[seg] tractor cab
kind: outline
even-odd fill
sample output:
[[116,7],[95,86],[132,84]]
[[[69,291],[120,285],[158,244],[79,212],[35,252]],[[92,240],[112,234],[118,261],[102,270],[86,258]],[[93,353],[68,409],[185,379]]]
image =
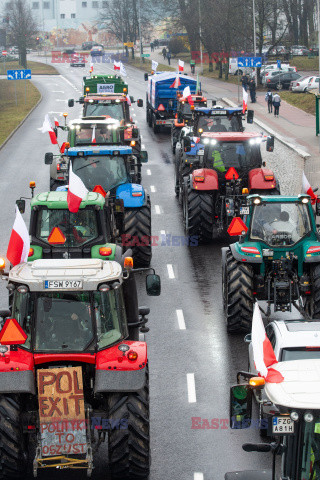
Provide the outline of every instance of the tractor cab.
[[[207,132],[243,132],[244,130],[243,122],[244,116],[242,108],[238,107],[233,108],[229,107],[216,106],[209,108],[195,108],[193,112],[193,136],[200,137],[202,133]],[[252,113],[248,113],[247,120],[248,124],[253,122],[253,111],[249,111]]]
[[200,94],[192,94],[191,99],[182,97],[181,94],[178,94],[177,110],[176,117],[177,121],[175,123],[176,126],[181,125],[179,126],[183,126],[186,124],[192,124],[195,109],[198,108],[207,106],[207,98]]
[[71,147],[75,147],[83,145],[126,145],[135,146],[139,140],[139,133],[138,129],[131,125],[121,126],[121,122],[112,118],[106,118],[103,116],[99,116],[95,117],[85,117],[80,119],[76,119],[70,122],[67,128],[68,130],[68,142]]
[[84,97],[83,102],[83,117],[90,117],[103,116],[113,118],[124,124],[128,122],[132,124],[132,120],[130,114],[130,103],[126,95],[116,94],[100,95],[92,94]]

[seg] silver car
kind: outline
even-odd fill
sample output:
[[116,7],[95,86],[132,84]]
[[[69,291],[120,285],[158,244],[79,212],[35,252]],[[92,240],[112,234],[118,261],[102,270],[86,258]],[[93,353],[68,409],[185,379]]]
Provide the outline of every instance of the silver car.
[[292,82],[291,83],[290,90],[293,92],[307,92],[309,82],[311,81],[312,77],[313,76],[304,76]]

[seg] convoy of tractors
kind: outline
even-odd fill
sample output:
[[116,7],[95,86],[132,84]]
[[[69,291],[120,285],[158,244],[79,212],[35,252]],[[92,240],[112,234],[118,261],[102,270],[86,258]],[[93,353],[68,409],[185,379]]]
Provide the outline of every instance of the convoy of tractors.
[[[149,378],[146,334],[149,308],[139,305],[138,275],[145,275],[146,294],[156,296],[161,292],[160,278],[152,267],[150,196],[143,186],[143,164],[148,161],[148,153],[143,149],[139,129],[130,116],[130,106],[135,100],[128,95],[128,85],[118,75],[92,75],[83,79],[83,95],[76,101],[83,105],[83,117],[55,127],[55,134],[66,138],[58,155],[47,152],[44,161],[50,168],[49,191],[35,194],[31,183],[30,249],[27,262],[1,269],[2,279],[6,282],[9,296],[9,310],[0,310],[0,479],[23,478],[31,465],[35,477],[41,469],[83,469],[91,477],[95,457],[102,442],[107,442],[109,475],[113,479],[147,479],[150,472]],[[230,429],[251,428],[253,399],[258,404],[259,416],[256,420],[265,443],[243,445],[244,451],[273,452],[272,470],[226,473],[226,480],[269,480],[276,478],[277,455],[282,457],[280,477],[293,480],[320,480],[320,339],[320,239],[315,218],[320,214],[320,203],[305,193],[295,196],[282,196],[280,182],[262,159],[261,148],[273,152],[274,137],[245,131],[244,122],[253,123],[253,112],[219,105],[203,96],[200,85],[191,77],[164,72],[147,75],[146,120],[153,133],[171,130],[171,146],[174,159],[175,193],[182,209],[185,234],[205,244],[222,237],[228,246],[222,248],[222,293],[227,333],[244,335],[249,347],[249,368],[237,374],[237,384],[230,388]],[[88,192],[75,213],[69,206],[69,181],[72,172]],[[257,352],[257,333],[253,327],[253,317],[264,313],[266,329],[262,326],[261,353]],[[271,321],[272,312],[291,312],[295,310],[302,319]],[[22,215],[25,211],[26,198],[19,198],[16,205]],[[261,357],[269,370],[266,376],[259,368]],[[70,99],[68,105],[73,108],[75,100]],[[136,105],[143,107],[141,98]]]

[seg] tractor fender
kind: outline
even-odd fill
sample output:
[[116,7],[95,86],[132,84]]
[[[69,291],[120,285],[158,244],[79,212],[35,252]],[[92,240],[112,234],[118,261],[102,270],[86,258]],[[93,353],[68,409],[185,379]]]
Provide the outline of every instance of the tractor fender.
[[124,184],[118,186],[116,190],[116,198],[122,199],[124,203],[124,208],[138,208],[144,206],[146,203],[146,195],[143,187],[139,184],[132,184],[128,183]]
[[[12,350],[0,358],[0,394],[7,393],[29,393],[34,395],[36,391],[35,385],[34,366],[34,361],[33,356],[31,353],[21,349]],[[10,359],[7,364],[6,359]]]
[[[273,171],[267,168],[261,167],[263,168],[256,168],[249,171],[248,178],[248,184],[249,192],[252,190],[272,190],[277,188],[277,182],[275,177]],[[268,176],[271,177],[273,176],[273,180],[267,180],[264,178]]]
[[[200,168],[202,169],[197,169],[192,172],[191,177],[191,184],[193,189],[200,191],[213,191],[211,190],[217,191],[219,188],[218,173],[214,170],[204,168]],[[197,179],[197,177],[201,179],[199,182]]]
[[259,264],[263,263],[263,261],[262,257],[258,257],[248,256],[243,253],[240,253],[240,247],[238,243],[233,243],[235,244],[230,244],[230,249],[234,259],[240,262],[246,261],[251,264],[254,263]]

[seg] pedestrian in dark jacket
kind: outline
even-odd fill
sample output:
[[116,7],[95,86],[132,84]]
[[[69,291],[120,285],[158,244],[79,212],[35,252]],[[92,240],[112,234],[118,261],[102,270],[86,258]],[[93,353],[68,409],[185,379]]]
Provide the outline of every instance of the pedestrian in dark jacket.
[[249,88],[251,101],[252,103],[256,103],[256,86],[254,78],[249,81]]
[[279,117],[279,110],[281,102],[281,99],[278,93],[276,93],[273,97],[274,115],[275,117]]
[[170,65],[171,57],[171,52],[169,51],[168,50],[167,55],[168,65]]
[[167,52],[165,47],[163,47],[162,52],[163,58],[166,59]]
[[265,97],[265,101],[267,102],[268,106],[268,113],[272,113],[273,109],[273,95],[270,89],[269,89],[266,94]]
[[248,85],[248,79],[246,75],[243,75],[241,79],[242,84],[242,88],[243,87],[245,91],[247,91]]

